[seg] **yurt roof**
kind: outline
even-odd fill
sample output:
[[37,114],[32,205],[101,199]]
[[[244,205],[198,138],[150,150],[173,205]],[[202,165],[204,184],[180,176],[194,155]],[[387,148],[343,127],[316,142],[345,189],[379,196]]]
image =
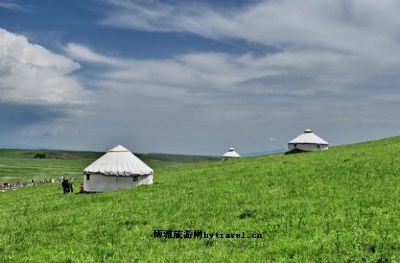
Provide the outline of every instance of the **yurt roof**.
[[289,142],[289,143],[293,144],[293,143],[312,144],[318,144],[325,145],[329,145],[329,143],[324,140],[317,135],[310,129],[306,129],[304,132]]
[[84,173],[96,173],[105,175],[116,176],[148,175],[153,174],[153,170],[126,148],[120,145],[119,145],[109,150],[106,154],[105,154],[84,169]]
[[231,148],[229,148],[227,152],[223,154],[223,157],[232,158],[240,158],[240,156],[235,150],[232,146]]

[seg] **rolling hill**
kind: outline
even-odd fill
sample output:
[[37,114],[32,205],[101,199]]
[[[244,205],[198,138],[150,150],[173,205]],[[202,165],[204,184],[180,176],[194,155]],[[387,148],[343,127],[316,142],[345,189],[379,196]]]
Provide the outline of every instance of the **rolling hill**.
[[[53,184],[31,187],[0,193],[0,262],[238,262],[400,262],[400,155],[400,136],[376,141],[337,147],[322,152],[287,155],[277,154],[242,159],[237,161],[216,161],[178,166],[158,165],[155,169],[155,184],[116,192],[93,194],[63,194],[59,185]],[[191,230],[223,234],[225,238],[154,238],[154,230]],[[57,158],[37,161],[34,169],[26,167],[23,174],[47,172],[48,166],[71,166],[79,173],[90,160],[70,159],[59,165]]]

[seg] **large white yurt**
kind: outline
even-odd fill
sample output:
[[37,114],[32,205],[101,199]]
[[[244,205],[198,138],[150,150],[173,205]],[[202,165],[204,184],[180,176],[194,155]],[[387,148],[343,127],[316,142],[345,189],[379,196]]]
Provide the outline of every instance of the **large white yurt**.
[[237,153],[233,147],[232,147],[230,148],[229,148],[227,152],[222,155],[222,159],[224,160],[235,159],[240,159],[240,155]]
[[312,129],[305,129],[304,132],[292,140],[288,142],[288,148],[289,152],[298,150],[301,151],[314,151],[327,150],[329,145],[329,143],[324,140],[314,133]]
[[126,148],[120,145],[119,145],[107,151],[108,152],[84,169],[84,190],[88,192],[100,192],[111,191],[119,189],[133,187],[138,185],[151,184],[153,183],[153,170]]

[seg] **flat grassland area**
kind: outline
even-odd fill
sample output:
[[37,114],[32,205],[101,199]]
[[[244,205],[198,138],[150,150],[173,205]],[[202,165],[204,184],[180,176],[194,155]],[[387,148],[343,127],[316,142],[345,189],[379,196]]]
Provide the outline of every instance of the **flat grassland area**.
[[[287,155],[277,154],[231,161],[211,161],[183,166],[162,164],[155,165],[155,184],[116,192],[83,195],[75,194],[62,195],[59,184],[41,185],[0,193],[0,262],[270,262],[400,262],[400,137],[377,141],[333,148],[324,152]],[[24,178],[50,173],[49,167],[57,167],[55,175],[64,170],[81,177],[81,171],[92,159],[46,160],[13,158],[0,157],[0,167],[17,173]],[[153,231],[158,229],[185,230],[201,230],[211,233],[261,233],[263,238],[164,239],[153,239]]]
[[[39,150],[20,150],[0,149],[0,183],[6,182],[13,183],[19,181],[29,181],[33,179],[59,179],[63,176],[73,178],[82,179],[82,170],[92,162],[104,154],[99,152],[85,152],[63,151]],[[192,156],[165,154],[135,154],[141,159],[153,168],[162,167],[171,167],[213,160],[218,160],[214,157],[198,156]],[[46,154],[46,159],[33,158],[38,154]]]

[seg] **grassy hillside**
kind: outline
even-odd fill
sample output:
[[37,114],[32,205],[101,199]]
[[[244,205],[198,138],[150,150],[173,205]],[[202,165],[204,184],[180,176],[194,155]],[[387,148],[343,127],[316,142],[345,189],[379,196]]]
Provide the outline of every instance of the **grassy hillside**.
[[[88,165],[105,153],[97,152],[60,151],[54,150],[26,150],[0,149],[0,183],[5,182],[12,182],[36,179],[55,178],[59,179],[61,176],[78,177],[82,177],[82,170]],[[214,157],[182,155],[158,154],[137,154],[138,157],[152,167],[156,167],[177,166],[186,164],[190,164],[214,160],[218,159]],[[42,154],[46,155],[46,159],[33,158],[38,154]]]
[[[280,154],[225,162],[220,161],[177,167],[156,167],[155,185],[108,193],[81,195],[63,195],[59,185],[44,185],[0,193],[0,262],[228,262],[400,262],[400,256],[400,161],[400,137],[378,141],[333,148],[325,152],[300,154],[284,156]],[[223,233],[261,233],[263,238],[211,239],[153,239],[153,231],[159,229],[185,230],[189,229]]]
[[93,159],[97,158],[103,154],[99,152],[70,151],[56,150],[37,150],[17,149],[0,149],[0,158],[34,158],[36,154],[45,154],[48,158],[57,159]]

